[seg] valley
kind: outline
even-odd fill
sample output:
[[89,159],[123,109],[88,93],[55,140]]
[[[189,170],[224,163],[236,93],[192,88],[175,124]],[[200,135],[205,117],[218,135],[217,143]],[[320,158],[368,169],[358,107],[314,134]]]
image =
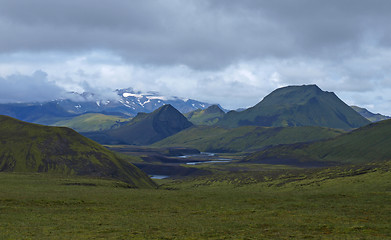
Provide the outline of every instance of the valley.
[[[275,90],[256,105],[245,110],[225,112],[218,104],[184,113],[168,103],[148,112],[138,112],[134,117],[123,113],[112,116],[104,112],[75,114],[55,108],[63,115],[54,115],[52,103],[49,114],[26,114],[34,119],[57,120],[49,125],[64,125],[74,128],[47,126],[26,122],[7,116],[0,116],[0,238],[11,239],[67,239],[71,238],[84,239],[98,238],[111,239],[295,239],[311,238],[342,239],[348,238],[383,239],[391,234],[390,221],[391,152],[390,147],[391,119],[371,122],[330,92],[325,92],[313,85],[285,87]],[[145,97],[134,93],[124,92],[123,97]],[[154,95],[148,95],[149,99],[155,99]]]
[[[108,149],[118,153],[133,156],[137,156],[139,160],[130,162],[151,176],[165,176],[164,178],[178,179],[182,178],[213,174],[212,165],[216,167],[215,165],[221,165],[225,163],[231,163],[243,158],[239,154],[239,156],[201,152],[196,149],[188,148],[165,148],[141,147],[126,145],[106,145]],[[224,167],[225,166],[221,166],[223,171]]]
[[103,1],[79,0],[56,1],[0,0],[0,240],[270,240],[351,240],[391,240],[391,30],[391,2],[386,0],[367,1],[311,1],[307,0],[285,1],[250,0],[240,1],[205,0]]

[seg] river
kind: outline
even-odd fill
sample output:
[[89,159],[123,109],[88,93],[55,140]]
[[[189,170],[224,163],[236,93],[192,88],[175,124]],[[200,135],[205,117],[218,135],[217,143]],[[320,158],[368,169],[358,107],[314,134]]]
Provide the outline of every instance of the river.
[[[175,159],[178,159],[178,163],[177,161],[176,164],[181,165],[181,164],[192,165],[206,164],[217,163],[226,163],[232,161],[233,159],[226,158],[222,158],[215,154],[215,153],[206,152],[202,152],[199,154],[195,154],[172,157]],[[151,178],[154,179],[163,179],[171,177],[169,175],[157,174],[158,173],[154,171],[149,173]]]

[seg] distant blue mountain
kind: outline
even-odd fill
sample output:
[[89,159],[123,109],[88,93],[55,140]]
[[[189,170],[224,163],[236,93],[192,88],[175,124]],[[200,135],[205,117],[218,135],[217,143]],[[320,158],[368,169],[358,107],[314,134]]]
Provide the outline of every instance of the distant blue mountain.
[[97,97],[92,93],[85,93],[81,94],[75,93],[73,98],[67,99],[54,100],[49,102],[37,103],[14,103],[0,104],[0,114],[7,115],[25,121],[44,124],[50,124],[64,118],[69,118],[86,113],[102,113],[110,115],[128,116],[134,116],[141,112],[150,113],[168,103],[182,113],[185,113],[199,109],[207,109],[211,104],[190,99],[185,99],[177,97],[171,97],[163,96],[158,93],[154,92],[143,93],[134,91],[132,88],[115,90],[118,96],[117,100],[104,100]]
[[356,106],[351,106],[355,111],[359,113],[359,114],[372,122],[376,122],[386,120],[391,118],[388,116],[383,115],[378,113],[376,114],[369,111],[367,109]]

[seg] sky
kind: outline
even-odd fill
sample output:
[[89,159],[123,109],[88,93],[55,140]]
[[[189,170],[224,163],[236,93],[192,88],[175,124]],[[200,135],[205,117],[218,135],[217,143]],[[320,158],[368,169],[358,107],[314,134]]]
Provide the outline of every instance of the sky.
[[231,109],[253,106],[276,88],[291,85],[316,84],[323,90],[335,92],[347,104],[365,107],[374,112],[391,115],[391,31],[389,25],[391,21],[391,0],[330,0],[326,1],[306,0],[244,0],[238,1],[216,0],[132,0],[70,0],[64,1],[42,0],[0,0],[0,102],[16,102],[45,101],[66,97],[71,92],[93,92],[105,99],[115,98],[114,90],[129,87],[142,92],[157,91],[164,95],[190,98],[211,103],[220,103],[224,108]]

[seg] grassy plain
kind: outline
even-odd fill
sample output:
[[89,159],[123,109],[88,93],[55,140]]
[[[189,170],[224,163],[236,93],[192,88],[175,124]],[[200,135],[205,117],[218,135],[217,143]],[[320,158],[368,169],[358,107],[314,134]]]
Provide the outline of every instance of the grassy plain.
[[391,183],[390,162],[379,164],[369,164],[360,166],[342,167],[314,170],[288,170],[261,172],[223,174],[175,181],[163,180],[159,189],[131,189],[125,184],[117,181],[75,177],[69,178],[42,174],[0,173],[0,239],[385,239],[391,236]]

